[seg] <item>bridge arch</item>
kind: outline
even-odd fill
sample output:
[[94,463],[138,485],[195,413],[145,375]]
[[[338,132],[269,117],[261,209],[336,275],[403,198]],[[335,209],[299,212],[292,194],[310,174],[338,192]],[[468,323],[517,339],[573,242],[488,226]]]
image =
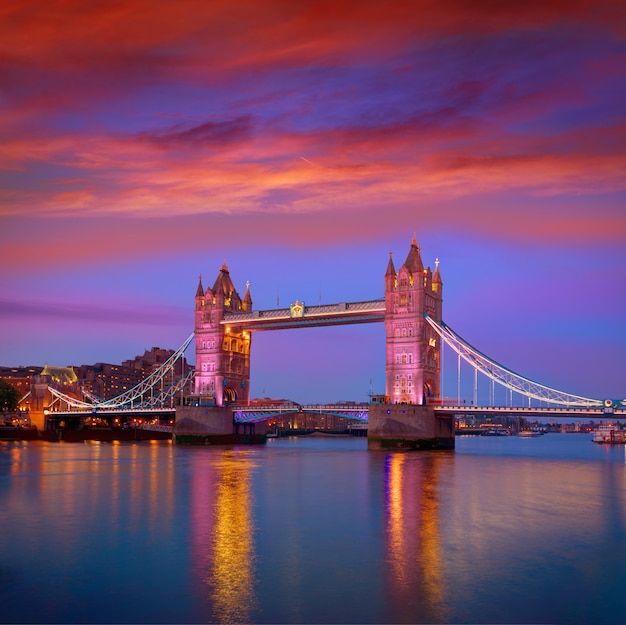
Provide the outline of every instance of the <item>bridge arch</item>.
[[223,394],[224,404],[231,404],[236,402],[238,397],[236,390],[230,386],[224,388]]

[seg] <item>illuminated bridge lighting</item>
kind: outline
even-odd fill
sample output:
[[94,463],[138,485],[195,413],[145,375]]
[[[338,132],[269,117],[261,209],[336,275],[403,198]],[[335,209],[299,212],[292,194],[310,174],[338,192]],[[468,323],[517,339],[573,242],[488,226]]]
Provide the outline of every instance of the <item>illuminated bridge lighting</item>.
[[287,414],[309,413],[339,417],[367,423],[369,414],[368,407],[363,407],[347,408],[346,406],[338,405],[315,405],[305,406],[295,405],[293,406],[279,406],[273,407],[269,406],[261,408],[257,407],[248,409],[244,408],[237,408],[233,410],[233,416],[235,423],[245,423],[262,421]]

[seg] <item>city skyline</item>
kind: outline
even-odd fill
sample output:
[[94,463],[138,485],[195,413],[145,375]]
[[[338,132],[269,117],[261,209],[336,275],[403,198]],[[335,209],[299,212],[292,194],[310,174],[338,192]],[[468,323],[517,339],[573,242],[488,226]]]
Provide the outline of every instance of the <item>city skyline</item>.
[[[625,10],[621,2],[581,3],[440,3],[316,2],[144,2],[139,0],[110,5],[7,2],[0,11],[2,94],[0,168],[0,366],[120,363],[154,346],[175,350],[193,331],[194,298],[200,273],[205,287],[212,285],[224,260],[242,298],[248,280],[255,310],[302,301],[312,304],[381,299],[390,249],[397,270],[404,261],[415,233],[425,267],[439,265],[443,282],[443,319],[479,350],[516,372],[548,386],[591,398],[626,398],[626,71]],[[257,333],[252,340],[251,396],[287,397],[299,401],[366,400],[368,391],[384,391],[385,341],[382,323],[356,326]]]

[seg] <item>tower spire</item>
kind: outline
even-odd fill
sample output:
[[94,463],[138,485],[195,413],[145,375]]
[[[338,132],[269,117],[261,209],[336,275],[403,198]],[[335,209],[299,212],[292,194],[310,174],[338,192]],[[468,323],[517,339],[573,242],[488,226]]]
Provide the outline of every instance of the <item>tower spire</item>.
[[250,282],[246,280],[246,290],[243,302],[242,310],[249,311],[253,310],[252,309],[252,301],[250,291]]
[[198,287],[196,293],[196,297],[200,297],[204,295],[204,291],[202,283],[202,274],[200,274],[199,277],[199,282]]
[[404,264],[404,265],[411,274],[419,273],[422,274],[424,269],[420,253],[420,249],[417,243],[415,233],[411,243],[411,248]]
[[390,250],[389,253],[389,259],[387,269],[385,275],[386,276],[394,276],[396,275],[396,271],[394,265],[392,257],[392,250]]
[[432,281],[433,287],[433,291],[437,292],[441,292],[442,282],[441,276],[439,270],[439,261],[437,257],[435,261],[436,268],[433,277]]

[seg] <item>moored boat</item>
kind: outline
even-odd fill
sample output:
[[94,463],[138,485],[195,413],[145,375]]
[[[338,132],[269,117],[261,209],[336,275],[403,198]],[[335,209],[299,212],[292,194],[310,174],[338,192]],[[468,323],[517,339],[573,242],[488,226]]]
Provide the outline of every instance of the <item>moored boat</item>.
[[593,442],[600,444],[626,444],[626,430],[621,429],[618,425],[612,425],[601,425],[595,430],[592,438]]

